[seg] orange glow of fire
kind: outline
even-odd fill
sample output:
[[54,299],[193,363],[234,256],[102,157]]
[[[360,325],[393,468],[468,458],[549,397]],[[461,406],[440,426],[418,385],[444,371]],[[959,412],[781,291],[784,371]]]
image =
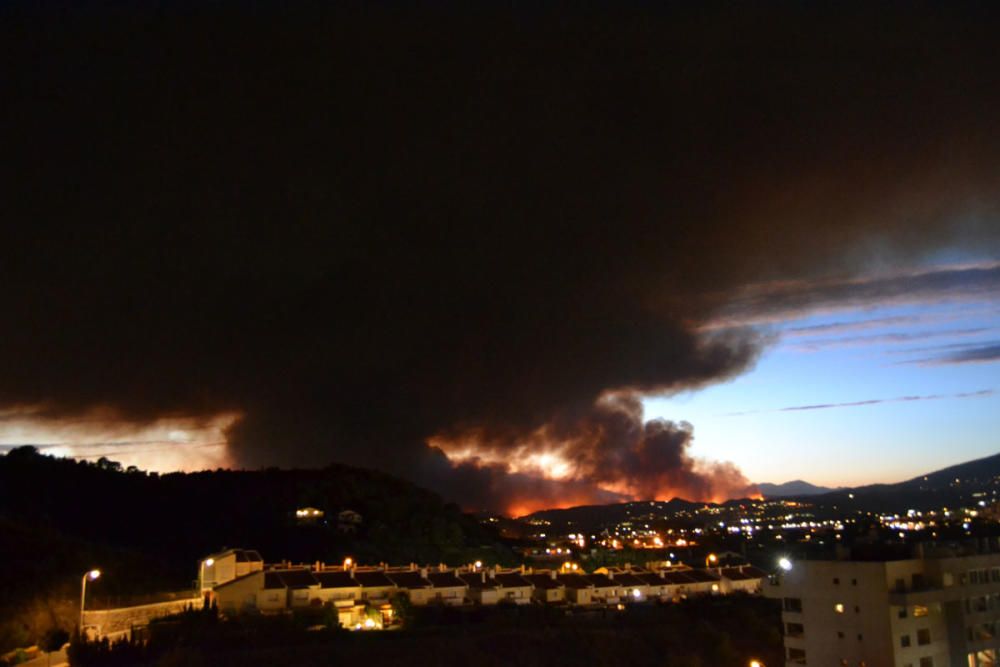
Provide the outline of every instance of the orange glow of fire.
[[154,472],[189,471],[228,467],[230,460],[227,450],[227,431],[243,416],[237,412],[223,412],[206,416],[170,415],[142,421],[130,419],[107,407],[97,407],[72,415],[51,416],[42,406],[22,406],[0,408],[0,446],[12,447],[24,443],[32,443],[44,454],[90,460],[104,457],[122,464]]
[[515,503],[510,505],[505,509],[505,513],[512,518],[517,518],[529,515],[542,510],[553,509],[564,509],[587,504],[594,502],[594,497],[575,495],[562,498],[558,501],[554,501],[523,499],[518,499]]
[[543,477],[547,479],[565,479],[573,477],[576,472],[572,464],[563,455],[560,447],[541,440],[538,433],[528,441],[517,445],[512,451],[502,450],[485,446],[473,436],[456,439],[437,437],[430,438],[426,443],[443,451],[453,463],[473,463],[483,465],[502,465],[509,473],[521,473]]
[[[603,480],[596,483],[587,478],[591,476],[567,455],[571,452],[585,450],[594,434],[584,435],[578,440],[562,441],[551,439],[544,426],[513,443],[492,444],[475,431],[468,432],[458,437],[437,436],[428,440],[427,444],[440,450],[454,463],[497,467],[509,473],[526,475],[556,482],[568,482],[557,497],[534,498],[518,497],[506,507],[508,516],[521,517],[543,509],[560,509],[587,504],[608,502],[608,494],[627,500],[646,500],[665,501],[695,493],[688,489],[663,485],[651,494],[627,480]],[[696,462],[690,472],[694,475],[703,475],[714,480],[725,480],[727,472],[735,469],[730,465],[719,466],[709,463]],[[727,501],[734,486],[722,483],[719,488],[713,488],[709,497],[688,497],[685,499],[716,503]],[[754,492],[753,497],[760,500],[760,492]],[[589,491],[581,491],[581,484]]]

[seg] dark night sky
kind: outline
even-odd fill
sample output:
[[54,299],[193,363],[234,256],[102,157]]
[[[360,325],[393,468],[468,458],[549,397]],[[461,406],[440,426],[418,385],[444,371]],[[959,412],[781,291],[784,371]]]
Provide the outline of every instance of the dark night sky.
[[[569,485],[608,481],[647,493],[658,484],[690,490],[685,427],[667,423],[644,428],[634,396],[700,386],[737,374],[753,363],[764,341],[750,330],[706,337],[697,330],[747,282],[852,276],[873,259],[904,262],[946,245],[996,248],[1000,176],[998,17],[987,5],[907,5],[907,10],[640,10],[431,12],[306,4],[291,13],[264,3],[193,5],[111,3],[38,7],[14,3],[0,9],[1,278],[4,323],[0,331],[0,406],[31,406],[56,423],[102,406],[135,423],[166,415],[206,416],[229,410],[245,415],[228,436],[234,465],[321,465],[336,459],[401,472],[472,507],[509,506],[512,496],[559,496],[547,481],[486,465],[455,466],[424,443],[429,436],[474,437],[500,451],[547,423],[548,434],[589,434],[572,453],[582,475]],[[620,397],[614,406],[594,401],[610,390]]]

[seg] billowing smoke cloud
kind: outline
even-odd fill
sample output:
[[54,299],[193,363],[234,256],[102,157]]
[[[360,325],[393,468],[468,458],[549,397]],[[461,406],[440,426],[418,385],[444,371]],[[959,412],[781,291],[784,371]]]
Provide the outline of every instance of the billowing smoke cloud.
[[[0,29],[7,67],[0,118],[5,169],[0,200],[0,271],[5,319],[0,334],[0,405],[45,405],[55,419],[105,406],[131,423],[242,413],[226,434],[235,465],[318,465],[337,460],[403,473],[472,507],[513,506],[511,498],[592,498],[592,493],[718,495],[731,470],[700,472],[685,459],[686,428],[643,421],[627,404],[636,396],[685,390],[730,377],[753,364],[762,342],[746,330],[712,335],[706,326],[752,283],[851,278],[876,261],[891,265],[952,244],[995,250],[1000,172],[1000,77],[992,18],[942,8],[895,17],[872,11],[693,15],[660,11],[567,17],[532,9],[503,15],[424,16],[310,6],[294,10],[118,8],[5,9]],[[480,433],[493,452],[514,451],[540,430],[578,444],[569,462],[578,476],[558,480],[484,461],[457,464],[426,442]]]
[[[463,465],[505,474],[498,479],[494,476],[488,492],[513,514],[554,506],[603,502],[610,496],[629,500],[685,498],[693,500],[720,501],[728,498],[758,495],[758,490],[730,463],[694,461],[688,451],[694,434],[691,424],[658,420],[644,421],[641,400],[635,394],[618,394],[603,395],[585,412],[573,414],[559,414],[531,434],[491,434],[484,430],[473,430],[433,439],[432,444]],[[526,494],[516,476],[549,481],[547,488],[558,490],[553,499],[548,492],[537,496]]]
[[0,454],[15,447],[29,445],[47,454],[93,460],[103,457],[150,470],[205,470],[229,465],[226,433],[241,416],[237,413],[221,413],[208,416],[187,417],[174,415],[148,419],[135,420],[113,409],[97,408],[75,414],[59,411],[52,413],[41,405],[28,406],[18,405],[0,411]]

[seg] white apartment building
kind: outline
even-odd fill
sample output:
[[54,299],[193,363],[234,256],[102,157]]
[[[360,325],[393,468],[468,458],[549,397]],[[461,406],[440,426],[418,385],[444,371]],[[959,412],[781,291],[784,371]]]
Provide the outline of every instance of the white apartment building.
[[764,595],[781,600],[787,666],[808,665],[822,667],[992,667],[1000,663],[1000,553],[960,555],[955,550],[918,550],[918,557],[899,560],[868,560],[794,561],[789,569],[774,576],[764,588]]

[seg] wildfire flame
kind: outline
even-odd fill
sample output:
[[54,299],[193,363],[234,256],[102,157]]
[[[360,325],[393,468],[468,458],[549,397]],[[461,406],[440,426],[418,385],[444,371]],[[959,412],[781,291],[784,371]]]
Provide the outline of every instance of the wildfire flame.
[[644,422],[640,399],[629,393],[609,393],[599,398],[587,414],[570,419],[559,416],[532,431],[514,436],[492,436],[483,429],[469,429],[456,434],[442,434],[428,440],[428,444],[442,451],[454,465],[487,468],[521,479],[526,477],[546,484],[542,486],[521,484],[495,490],[505,498],[506,511],[513,516],[521,516],[545,508],[559,508],[618,500],[669,500],[678,496],[695,501],[721,502],[730,498],[760,497],[759,492],[732,463],[704,461],[692,458],[687,451],[693,436],[691,425],[657,420]]

